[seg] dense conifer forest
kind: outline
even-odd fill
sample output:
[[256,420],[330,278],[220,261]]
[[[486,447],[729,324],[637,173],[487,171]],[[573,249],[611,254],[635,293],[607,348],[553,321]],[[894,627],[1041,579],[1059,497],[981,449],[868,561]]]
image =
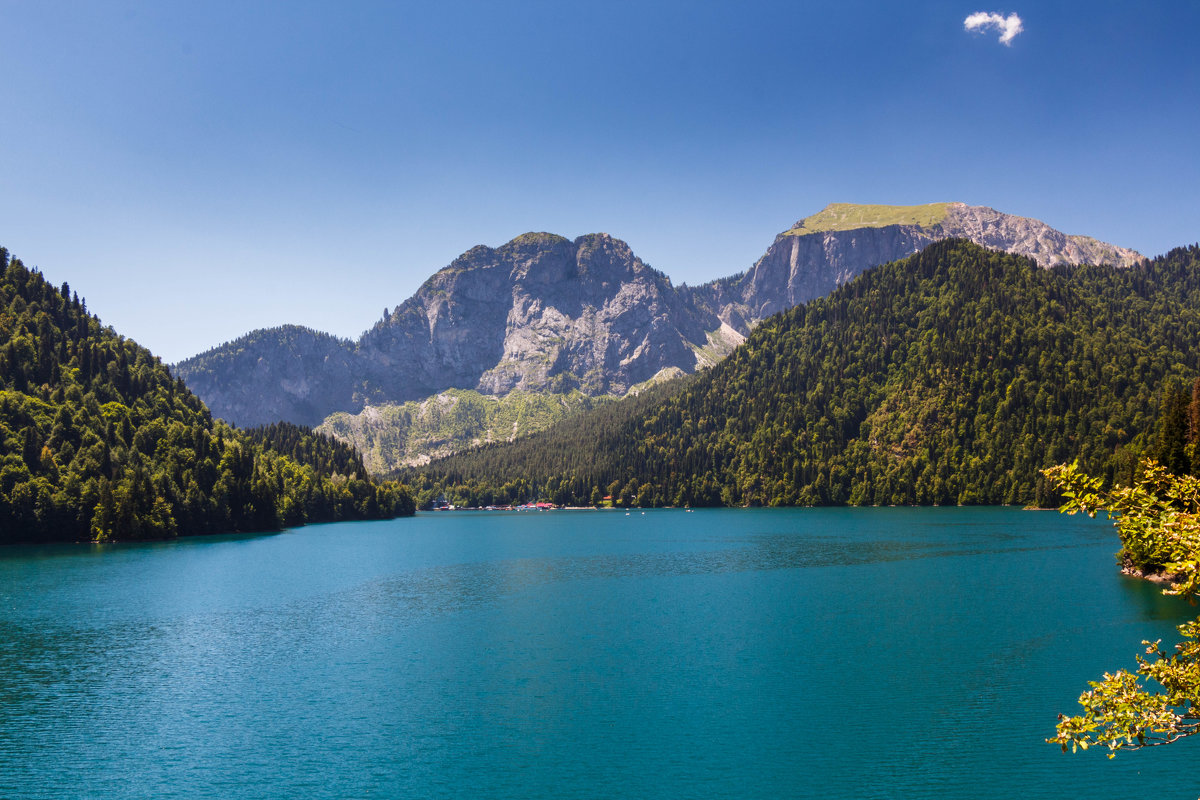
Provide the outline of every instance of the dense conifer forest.
[[410,490],[396,483],[371,481],[353,449],[298,426],[280,425],[245,433],[213,419],[207,408],[147,350],[102,325],[66,283],[57,288],[0,247],[0,543],[54,541],[153,539],[205,533],[272,530],[308,522],[390,517],[413,512]]
[[963,240],[947,240],[903,260],[867,272],[830,295],[767,319],[731,356],[708,371],[664,386],[631,402],[616,403],[515,443],[482,447],[402,474],[413,481],[420,502],[443,493],[456,504],[477,505],[540,498],[559,503],[590,504],[609,496],[618,505],[1056,504],[1057,497],[1039,470],[1075,458],[1092,474],[1131,481],[1140,456],[1156,449],[1156,422],[1164,397],[1177,404],[1200,366],[1200,248],[1188,246],[1131,269],[1087,266],[1041,269],[1029,259],[986,250]]

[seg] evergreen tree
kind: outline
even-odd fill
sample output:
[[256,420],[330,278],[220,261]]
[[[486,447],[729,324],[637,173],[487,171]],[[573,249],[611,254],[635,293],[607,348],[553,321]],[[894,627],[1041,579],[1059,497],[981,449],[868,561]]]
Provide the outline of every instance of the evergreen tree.
[[1188,412],[1189,399],[1187,394],[1181,389],[1174,386],[1164,388],[1157,428],[1156,459],[1169,472],[1180,475],[1190,472],[1191,460],[1188,454],[1189,425]]

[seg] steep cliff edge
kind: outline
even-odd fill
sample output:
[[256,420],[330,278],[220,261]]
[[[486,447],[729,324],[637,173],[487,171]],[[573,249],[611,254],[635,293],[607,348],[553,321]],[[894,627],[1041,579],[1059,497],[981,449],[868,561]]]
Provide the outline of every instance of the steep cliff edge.
[[1044,267],[1085,263],[1130,267],[1144,260],[1139,253],[1088,237],[1063,234],[1038,220],[1001,213],[990,208],[959,203],[940,203],[917,206],[832,204],[820,212],[797,222],[792,228],[780,234],[760,260],[744,274],[733,280],[710,284],[721,319],[744,334],[762,318],[826,294],[867,269],[919,252],[931,243],[949,238],[964,238],[988,248],[1030,257]]

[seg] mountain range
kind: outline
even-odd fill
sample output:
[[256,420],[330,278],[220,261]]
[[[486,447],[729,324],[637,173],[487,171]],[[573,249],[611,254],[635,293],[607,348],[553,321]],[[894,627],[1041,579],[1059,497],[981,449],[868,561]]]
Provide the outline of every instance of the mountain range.
[[678,285],[639,259],[625,242],[600,232],[571,240],[549,233],[526,233],[499,247],[475,246],[429,278],[412,297],[391,310],[356,342],[297,326],[258,330],[175,365],[174,370],[218,416],[243,427],[282,420],[314,426],[334,412],[358,412],[368,405],[396,404],[426,398],[450,388],[471,389],[493,396],[517,390],[594,395],[620,394],[659,375],[689,373],[722,360],[766,317],[826,294],[871,267],[908,256],[939,240],[958,238],[1035,260],[1041,267],[1085,263],[1127,267],[1143,261],[1139,253],[1082,236],[1068,236],[1039,221],[957,202],[916,206],[831,205],[781,233],[749,270],[697,286]]

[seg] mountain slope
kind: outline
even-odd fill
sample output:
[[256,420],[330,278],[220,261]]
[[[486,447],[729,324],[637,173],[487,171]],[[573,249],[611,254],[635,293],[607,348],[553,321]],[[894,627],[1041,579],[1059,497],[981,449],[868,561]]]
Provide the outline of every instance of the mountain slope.
[[387,517],[412,512],[412,498],[405,487],[369,480],[359,455],[343,444],[294,426],[286,434],[236,431],[212,417],[207,408],[148,351],[102,325],[65,283],[58,289],[0,248],[0,542],[154,539],[191,534],[275,529],[306,522]]
[[610,420],[597,430],[588,413],[535,437],[454,456],[410,474],[417,489],[445,491],[456,503],[508,502],[504,488],[518,483],[577,504],[606,494],[645,504],[747,504],[1028,503],[1048,500],[1039,468],[1078,457],[1090,473],[1112,475],[1130,468],[1151,429],[1157,400],[1166,386],[1200,373],[1200,248],[1180,249],[1137,270],[1089,266],[1040,269],[1029,259],[988,251],[960,239],[935,243],[913,257],[873,269],[830,294],[766,320],[730,357],[654,406],[620,416],[621,405],[606,411]]
[[957,235],[1037,258],[1045,265],[1089,261],[1127,265],[1138,261],[1138,254],[1081,237],[1066,237],[1038,221],[1001,214],[990,209],[951,203],[917,207],[833,205],[782,233],[748,272],[700,286],[674,286],[666,276],[641,262],[624,242],[604,234],[591,234],[572,241],[547,233],[527,233],[498,248],[477,246],[437,273],[354,344],[293,326],[254,333],[178,364],[175,371],[223,418],[243,426],[281,419],[315,425],[330,413],[426,398],[453,387],[500,395],[514,390],[619,394],[665,370],[693,371],[723,359],[763,318],[826,293],[869,267],[909,255],[933,241]]
[[565,394],[533,393],[517,390],[501,397],[484,395],[472,390],[451,389],[424,400],[384,406],[368,406],[356,415],[341,412],[330,415],[317,430],[354,445],[363,455],[366,466],[372,474],[384,474],[405,466],[417,465],[471,446],[494,441],[506,441],[544,429],[567,417],[606,402],[609,398],[593,398],[578,391]]

